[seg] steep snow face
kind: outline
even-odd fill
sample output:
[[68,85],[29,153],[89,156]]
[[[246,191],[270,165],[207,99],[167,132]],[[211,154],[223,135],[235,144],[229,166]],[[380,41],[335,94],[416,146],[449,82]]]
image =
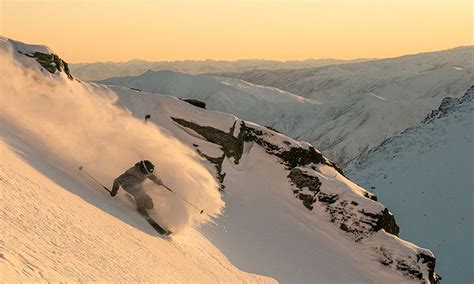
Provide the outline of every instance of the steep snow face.
[[[375,112],[355,119],[351,113],[342,113],[349,108],[364,109],[371,104],[372,99],[360,100],[350,100],[340,104],[334,103],[320,104],[313,100],[309,100],[274,88],[255,85],[239,80],[220,77],[200,76],[191,75],[169,71],[148,72],[140,76],[111,78],[100,82],[109,85],[117,85],[150,92],[174,95],[183,98],[192,98],[205,102],[209,109],[231,113],[238,116],[278,130],[292,137],[304,138],[316,145],[325,149],[325,153],[337,146],[340,150],[335,156],[340,157],[363,151],[370,146],[362,144],[367,138],[378,133],[390,133],[380,121],[385,121],[385,114]],[[396,113],[402,104],[405,110],[399,113],[401,123],[408,125],[413,111],[419,105],[402,102],[391,107],[386,107],[386,112],[390,114]],[[348,128],[358,128],[361,124],[365,126],[354,133],[350,133],[349,138],[334,140],[330,137],[338,137],[342,132],[348,134],[339,125],[344,125]],[[379,109],[385,103],[376,101],[372,106],[373,110]],[[354,141],[362,141],[355,144]]]
[[336,65],[296,70],[270,70],[250,71],[239,74],[223,74],[223,76],[238,78],[256,84],[270,86],[322,103],[324,116],[304,132],[286,132],[293,137],[309,141],[338,163],[345,163],[379,144],[386,139],[401,132],[407,128],[414,126],[432,110],[438,106],[444,97],[461,97],[474,80],[474,47],[462,47],[444,51],[412,55],[395,58],[358,63]]
[[470,283],[474,281],[472,273],[473,261],[473,193],[474,183],[472,175],[474,156],[474,129],[473,122],[474,100],[474,86],[460,99],[445,98],[437,110],[433,111],[422,123],[405,131],[401,134],[385,141],[378,147],[348,164],[345,170],[346,175],[365,188],[369,188],[380,197],[381,201],[393,210],[402,229],[400,235],[424,246],[432,248],[438,257],[438,271],[448,283]]
[[302,133],[309,132],[325,119],[318,103],[275,88],[254,85],[244,81],[226,78],[201,75],[191,75],[169,71],[149,71],[144,74],[136,76],[111,78],[100,82],[101,84],[123,86],[138,90],[176,96],[182,98],[190,98],[205,102],[208,109],[231,113],[237,116],[278,130],[292,137],[296,137]]
[[[3,140],[19,154],[10,155],[1,182],[16,192],[1,199],[1,211],[8,233],[2,243],[2,270],[7,272],[10,279],[58,279],[57,271],[65,272],[61,276],[79,281],[131,279],[123,272],[100,274],[105,268],[97,262],[118,263],[117,268],[124,270],[131,265],[138,281],[157,271],[151,278],[167,274],[163,281],[245,281],[270,280],[238,272],[218,253],[217,248],[240,267],[290,282],[301,281],[354,282],[437,282],[434,255],[429,251],[397,238],[399,228],[392,214],[370,193],[345,178],[337,167],[310,144],[298,141],[256,124],[239,119],[231,115],[195,107],[174,97],[140,92],[121,87],[110,88],[71,80],[59,69],[41,73],[41,63],[28,55],[15,53],[10,40],[2,40],[2,66],[1,95],[0,133]],[[76,166],[80,163],[108,184],[131,163],[149,156],[158,164],[157,171],[166,183],[214,218],[212,225],[193,208],[168,195],[167,191],[154,191],[155,211],[166,226],[181,228],[170,242],[143,234],[149,228],[134,210],[134,205],[124,199],[123,191],[114,199],[77,172]],[[201,231],[216,244],[217,249],[208,243],[191,225],[197,223],[202,224]],[[36,243],[27,237],[35,223],[38,228],[33,238],[43,240]],[[152,254],[149,264],[136,259],[144,254]],[[94,255],[101,247],[110,250],[84,261],[87,255]],[[17,219],[22,215],[33,225],[26,227]],[[228,203],[223,216],[218,215],[223,205],[221,195]],[[15,60],[18,55],[36,69]],[[79,262],[96,267],[92,270],[81,264],[67,266]],[[221,184],[219,193],[211,173]],[[146,114],[151,116],[147,122],[139,122]],[[30,166],[18,160],[21,154]],[[35,277],[27,273],[31,270],[38,271]],[[108,241],[118,249],[105,246]],[[38,186],[29,185],[28,178]],[[37,221],[33,216],[43,216]]]
[[376,197],[346,179],[335,166],[308,143],[297,141],[268,129],[224,113],[208,111],[183,102],[176,98],[141,92],[121,87],[111,87],[119,97],[118,104],[129,109],[137,118],[151,114],[150,121],[168,130],[180,140],[195,148],[207,161],[203,161],[221,182],[226,205],[223,216],[216,219],[214,225],[205,225],[201,230],[239,267],[257,273],[268,275],[285,282],[310,282],[321,279],[328,282],[377,282],[436,281],[434,255],[428,250],[419,248],[392,235],[399,232],[393,217],[383,205],[375,201]]
[[212,216],[218,214],[223,205],[214,180],[205,167],[201,165],[199,157],[189,148],[153,125],[145,125],[114,105],[116,97],[112,91],[72,80],[58,64],[62,62],[47,49],[0,38],[0,109],[0,228],[0,277],[2,282],[58,281],[91,282],[101,281],[114,282],[216,282],[275,282],[271,279],[242,272],[233,266],[221,252],[189,224],[207,221],[163,190],[155,198],[155,211],[162,222],[177,232],[170,238],[161,238],[136,211],[135,206],[124,198],[122,190],[114,200],[106,192],[78,172],[77,167],[81,163],[100,180],[110,185],[112,179],[138,160],[147,157],[158,162],[157,168],[164,181],[187,199],[200,205]]
[[154,231],[134,209],[130,204],[117,202],[101,192],[95,190],[86,182],[80,180],[73,174],[58,170],[50,161],[51,156],[46,153],[37,151],[24,143],[23,137],[14,137],[18,133],[6,131],[2,122],[0,126],[0,226],[2,230],[0,241],[0,278],[3,283],[28,282],[120,282],[178,282],[185,283],[196,282],[205,283],[242,282],[273,283],[272,279],[246,273],[235,268],[219,250],[196,230],[189,228],[169,240],[158,237]]

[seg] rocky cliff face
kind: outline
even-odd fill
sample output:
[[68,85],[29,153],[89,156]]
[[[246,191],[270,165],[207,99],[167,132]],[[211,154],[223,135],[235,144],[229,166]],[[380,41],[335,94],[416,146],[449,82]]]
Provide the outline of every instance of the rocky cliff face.
[[474,85],[472,85],[463,96],[459,98],[455,98],[447,97],[443,99],[438,109],[434,110],[424,119],[422,123],[429,123],[436,119],[444,117],[460,108],[462,105],[472,101],[474,97]]
[[35,52],[31,54],[18,51],[19,53],[32,58],[35,58],[38,63],[49,72],[54,75],[56,71],[60,72],[64,72],[70,80],[74,79],[70,72],[67,62],[63,60],[57,55],[53,53],[48,54],[40,52]]
[[[222,164],[225,158],[230,158],[236,165],[240,162],[244,154],[246,145],[257,144],[284,166],[288,172],[289,190],[291,190],[295,198],[301,201],[305,208],[310,211],[317,210],[324,211],[330,222],[358,243],[372,242],[375,235],[382,231],[398,236],[399,228],[393,215],[385,207],[378,203],[375,195],[362,189],[360,195],[347,193],[348,190],[337,190],[325,185],[321,167],[330,167],[334,172],[343,176],[343,172],[332,162],[326,158],[310,144],[296,141],[270,129],[245,121],[237,119],[228,132],[209,126],[203,126],[191,121],[179,118],[172,117],[173,121],[182,127],[193,130],[209,142],[219,145],[222,151],[222,155],[217,157],[211,157],[199,150],[199,145],[193,145],[200,154],[216,166],[218,177],[224,191],[226,173],[222,171]],[[419,280],[428,279],[432,283],[438,282],[439,278],[434,271],[436,259],[429,251],[422,249],[411,250],[408,255],[401,255],[396,250],[385,244],[374,242],[371,249],[378,255],[378,261],[383,265],[392,267],[410,278]]]

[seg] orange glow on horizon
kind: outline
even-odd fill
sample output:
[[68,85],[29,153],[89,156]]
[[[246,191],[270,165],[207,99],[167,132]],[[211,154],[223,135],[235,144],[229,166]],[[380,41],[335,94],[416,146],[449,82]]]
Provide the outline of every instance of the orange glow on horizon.
[[153,1],[71,1],[24,1],[0,0],[0,34],[23,42],[47,45],[69,62],[120,61],[139,59],[156,61],[167,60],[202,60],[207,59],[226,60],[249,59],[301,60],[311,58],[337,58],[342,59],[391,57],[405,54],[446,49],[462,45],[473,45],[473,5],[471,1],[461,0],[377,0],[306,0],[284,1],[264,0],[242,1],[238,0],[216,1],[209,0]]

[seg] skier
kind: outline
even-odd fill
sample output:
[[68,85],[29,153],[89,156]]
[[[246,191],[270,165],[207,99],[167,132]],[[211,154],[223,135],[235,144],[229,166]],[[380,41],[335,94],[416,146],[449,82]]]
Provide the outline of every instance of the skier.
[[158,185],[163,185],[161,179],[153,173],[154,171],[154,167],[153,163],[147,160],[142,161],[138,162],[132,167],[119,176],[114,180],[113,186],[110,194],[112,197],[116,195],[118,190],[120,186],[126,191],[131,194],[134,198],[136,202],[138,211],[141,213],[146,213],[146,209],[152,209],[154,205],[151,197],[145,193],[143,186],[144,181],[148,178]]

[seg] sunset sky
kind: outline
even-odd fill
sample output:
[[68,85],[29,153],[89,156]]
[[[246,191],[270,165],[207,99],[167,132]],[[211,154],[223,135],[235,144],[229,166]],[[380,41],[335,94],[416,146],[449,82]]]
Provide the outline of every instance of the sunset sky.
[[473,45],[473,0],[282,0],[214,0],[160,0],[74,1],[70,0],[56,1],[34,1],[0,0],[0,34],[24,42],[48,45],[68,62],[127,61],[133,59],[155,60],[254,59],[298,60],[312,58],[332,58],[349,59],[365,57],[376,58],[389,57],[411,53],[446,49],[462,45]]

